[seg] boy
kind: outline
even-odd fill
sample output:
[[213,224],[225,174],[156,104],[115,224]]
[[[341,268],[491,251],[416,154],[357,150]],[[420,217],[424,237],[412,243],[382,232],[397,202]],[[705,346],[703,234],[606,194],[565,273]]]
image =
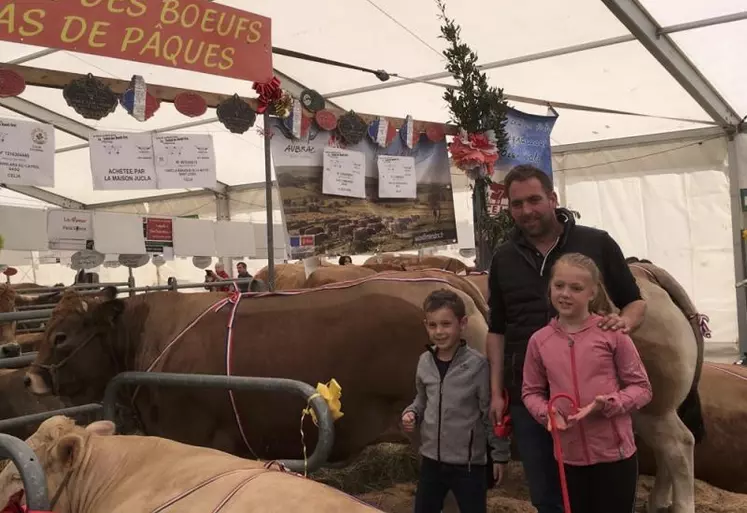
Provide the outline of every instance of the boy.
[[462,513],[485,513],[488,482],[486,449],[489,441],[492,449],[494,479],[499,482],[509,457],[509,441],[496,438],[489,420],[490,390],[488,361],[484,356],[467,346],[460,336],[467,320],[464,302],[453,290],[441,289],[431,293],[424,302],[425,326],[431,343],[419,359],[416,376],[417,395],[413,403],[404,410],[402,417],[403,429],[408,432],[413,432],[417,423],[420,427],[422,460],[415,504],[415,513],[440,513],[448,490],[453,492]]

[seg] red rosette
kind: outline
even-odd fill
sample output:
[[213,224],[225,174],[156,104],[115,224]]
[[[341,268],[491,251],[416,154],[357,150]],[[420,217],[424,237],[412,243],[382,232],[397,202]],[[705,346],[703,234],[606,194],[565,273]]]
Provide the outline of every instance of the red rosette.
[[435,143],[443,141],[445,138],[445,131],[443,125],[434,123],[430,123],[426,125],[425,132],[427,137],[430,141]]
[[336,129],[338,121],[336,115],[332,111],[326,110],[321,110],[315,113],[315,120],[318,126],[323,130],[328,131],[332,131]]
[[13,276],[17,274],[18,272],[16,268],[12,267],[9,267],[3,271],[3,274],[7,276]]
[[26,86],[24,78],[16,72],[8,69],[0,69],[0,98],[12,97],[20,95],[25,90]]
[[207,110],[207,103],[203,97],[198,94],[191,92],[182,92],[177,95],[174,100],[174,105],[177,111],[186,116],[191,117],[197,117],[203,115]]

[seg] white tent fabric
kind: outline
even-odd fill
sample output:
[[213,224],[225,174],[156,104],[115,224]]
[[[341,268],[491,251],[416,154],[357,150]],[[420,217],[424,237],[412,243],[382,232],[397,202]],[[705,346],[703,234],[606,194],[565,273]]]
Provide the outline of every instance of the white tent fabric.
[[[738,166],[737,153],[698,96],[665,68],[613,12],[639,5],[649,12],[664,40],[669,37],[697,71],[715,91],[715,95],[742,119],[747,113],[747,75],[740,50],[747,47],[747,16],[745,0],[578,0],[568,2],[489,0],[449,0],[447,13],[461,25],[463,38],[475,49],[493,85],[525,100],[509,102],[525,112],[544,113],[550,104],[561,114],[552,133],[558,189],[563,201],[582,212],[582,221],[611,231],[627,252],[662,261],[714,321],[714,341],[735,342],[738,304],[741,317],[747,316],[744,301],[737,303],[732,284],[744,274],[732,258],[739,210],[729,206],[742,175],[747,177],[747,151],[741,156],[743,175],[734,174]],[[441,86],[454,83],[446,72],[435,0],[289,1],[256,0],[249,6],[241,0],[219,0],[224,4],[272,17],[272,45],[397,74],[383,83],[370,74],[274,55],[274,68],[288,90],[315,89],[342,108],[368,113],[443,122],[450,121]],[[185,118],[166,102],[149,121],[139,123],[121,109],[97,123],[82,118],[67,106],[60,91],[29,86],[19,98],[0,99],[0,117],[33,118],[56,125],[56,186],[52,189],[20,188],[27,196],[0,188],[0,204],[39,207],[55,204],[124,212],[148,212],[216,218],[219,208],[213,191],[93,191],[86,136],[94,129],[133,131],[175,131],[212,134],[216,145],[218,192],[227,193],[227,208],[231,219],[265,221],[263,140],[255,128],[241,135],[231,134],[217,121],[214,108],[198,119]],[[0,61],[128,80],[137,73],[149,83],[252,96],[251,83],[198,73],[78,53],[0,42]],[[466,182],[458,172],[453,177],[461,247],[470,247],[471,208]],[[678,132],[700,128],[711,137],[678,141]],[[741,338],[747,340],[747,323],[740,319]],[[616,139],[640,137],[621,146]],[[664,153],[649,155],[655,146]],[[651,146],[651,140],[669,140]]]

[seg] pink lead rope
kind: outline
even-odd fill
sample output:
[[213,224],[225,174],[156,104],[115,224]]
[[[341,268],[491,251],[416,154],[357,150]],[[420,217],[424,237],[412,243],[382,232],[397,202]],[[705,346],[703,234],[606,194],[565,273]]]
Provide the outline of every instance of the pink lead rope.
[[567,399],[576,411],[579,408],[575,401],[570,395],[563,393],[559,393],[550,398],[548,405],[548,414],[550,419],[551,431],[554,447],[554,452],[558,467],[561,487],[561,491],[563,500],[565,513],[571,513],[570,503],[566,477],[563,459],[562,449],[559,436],[559,432],[556,425],[555,417],[553,414],[553,404],[559,399]]

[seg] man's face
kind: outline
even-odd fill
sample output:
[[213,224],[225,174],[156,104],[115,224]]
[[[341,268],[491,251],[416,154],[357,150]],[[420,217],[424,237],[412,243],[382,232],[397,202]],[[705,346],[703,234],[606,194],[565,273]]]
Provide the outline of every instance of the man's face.
[[548,195],[537,178],[531,178],[524,181],[516,181],[512,183],[508,192],[510,213],[518,226],[528,237],[540,237],[549,233],[552,229],[555,217],[555,210],[557,206],[557,195],[553,192]]
[[246,266],[241,264],[238,264],[237,266],[237,270],[239,273],[243,273],[246,272]]

